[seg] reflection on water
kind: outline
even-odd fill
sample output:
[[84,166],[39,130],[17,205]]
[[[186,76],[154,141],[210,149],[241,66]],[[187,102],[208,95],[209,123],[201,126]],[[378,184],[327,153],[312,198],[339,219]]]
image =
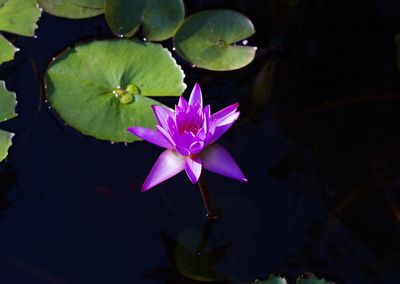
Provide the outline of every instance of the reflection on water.
[[230,281],[228,276],[214,269],[219,263],[223,261],[225,255],[229,249],[230,244],[226,244],[215,248],[209,251],[206,250],[214,222],[207,220],[201,233],[192,228],[188,228],[181,232],[177,240],[172,239],[165,231],[160,231],[160,237],[163,243],[167,259],[170,265],[169,267],[156,268],[144,273],[144,277],[159,281],[164,281],[166,284],[171,283],[202,283],[206,282],[211,283],[229,283]]

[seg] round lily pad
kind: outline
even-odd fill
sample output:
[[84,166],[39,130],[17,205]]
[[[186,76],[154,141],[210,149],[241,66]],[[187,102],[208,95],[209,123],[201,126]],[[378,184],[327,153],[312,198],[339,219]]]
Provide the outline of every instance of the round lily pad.
[[[7,90],[4,81],[0,81],[0,122],[6,121],[16,116],[15,109],[17,103],[15,93],[11,92]],[[7,156],[8,150],[12,144],[12,138],[14,135],[13,133],[2,130],[0,130],[0,162],[4,160]]]
[[[80,19],[93,17],[104,13],[104,9],[103,6],[99,7],[95,7],[80,5],[79,2],[75,2],[75,0],[39,0],[40,6],[48,13],[55,16],[73,19]],[[99,1],[93,1],[94,3]]]
[[33,36],[34,32],[37,27],[36,24],[41,14],[41,11],[37,3],[37,0],[0,0],[0,30],[5,31],[16,34],[26,36]]
[[132,36],[139,28],[143,22],[143,29],[146,39],[153,41],[161,41],[172,37],[175,33],[180,23],[183,21],[185,13],[184,5],[182,0],[107,0],[105,15],[109,26],[116,35],[128,37]]
[[174,45],[177,53],[194,65],[198,67],[210,70],[222,71],[239,69],[247,65],[255,58],[256,47],[236,45],[236,43],[249,37],[255,33],[254,27],[251,21],[243,15],[237,12],[230,10],[209,10],[194,14],[186,19],[175,34],[174,41]]
[[14,58],[14,54],[18,51],[18,48],[14,47],[11,43],[0,34],[0,64],[4,63],[5,62],[10,61]]
[[140,42],[128,39],[116,39],[114,40],[95,41],[69,49],[51,63],[46,73],[47,95],[50,104],[67,123],[84,134],[93,136],[99,139],[117,142],[131,142],[140,139],[128,133],[127,128],[131,126],[140,126],[154,128],[156,124],[155,118],[151,108],[152,104],[161,104],[146,96],[178,96],[182,94],[186,86],[183,82],[184,74],[171,55],[169,51],[158,44]]

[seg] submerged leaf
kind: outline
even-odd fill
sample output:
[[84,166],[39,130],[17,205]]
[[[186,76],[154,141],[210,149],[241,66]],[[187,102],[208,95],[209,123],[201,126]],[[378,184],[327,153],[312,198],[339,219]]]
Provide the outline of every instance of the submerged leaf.
[[49,102],[63,119],[70,125],[84,134],[93,136],[99,139],[117,142],[131,142],[139,139],[128,132],[127,128],[132,126],[155,127],[156,122],[150,106],[160,103],[146,96],[180,96],[186,87],[183,81],[184,74],[171,55],[169,51],[158,44],[146,43],[125,39],[97,41],[77,46],[68,50],[51,63],[46,75],[47,91]]
[[[104,13],[104,7],[98,7],[84,6],[79,4],[79,2],[74,2],[75,0],[39,0],[40,6],[48,13],[52,15],[66,18],[75,19],[80,19],[93,17]],[[96,3],[100,1],[90,1]]]
[[24,36],[33,36],[34,32],[37,27],[36,24],[41,14],[41,10],[38,5],[36,0],[0,0],[0,30]]
[[194,65],[205,69],[221,71],[238,69],[243,67],[250,63],[255,57],[256,47],[237,45],[233,45],[237,42],[245,39],[254,34],[255,31],[252,22],[245,16],[237,12],[230,10],[210,10],[197,13],[187,18],[179,28],[174,38],[174,43],[177,53],[183,57]]
[[14,47],[11,42],[10,42],[0,34],[0,64],[4,63],[5,62],[10,61],[14,58],[14,54],[18,51],[18,48]]
[[151,41],[159,41],[167,39],[173,36],[180,23],[183,21],[185,12],[184,5],[182,0],[108,0],[106,3],[106,11],[105,13],[107,22],[114,33],[119,36],[131,37],[137,30],[143,22],[143,31],[146,38]]

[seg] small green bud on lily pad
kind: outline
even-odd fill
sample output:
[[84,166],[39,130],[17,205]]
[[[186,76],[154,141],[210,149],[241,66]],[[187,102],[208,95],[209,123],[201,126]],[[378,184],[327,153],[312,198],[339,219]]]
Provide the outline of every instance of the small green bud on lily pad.
[[255,58],[256,47],[237,45],[235,44],[249,37],[255,33],[254,27],[251,21],[243,15],[237,12],[230,10],[209,10],[197,13],[187,18],[179,28],[174,38],[174,43],[177,53],[194,65],[198,67],[210,70],[222,71],[239,69],[247,65]]
[[129,39],[116,39],[110,40],[95,41],[77,46],[69,49],[63,53],[50,64],[45,77],[48,100],[50,104],[67,124],[75,128],[84,134],[93,136],[99,139],[117,142],[131,142],[140,139],[128,133],[127,128],[133,126],[140,126],[150,128],[155,128],[156,122],[151,106],[155,104],[162,105],[147,96],[180,96],[187,86],[183,83],[184,73],[172,57],[170,52],[159,44],[145,43]]

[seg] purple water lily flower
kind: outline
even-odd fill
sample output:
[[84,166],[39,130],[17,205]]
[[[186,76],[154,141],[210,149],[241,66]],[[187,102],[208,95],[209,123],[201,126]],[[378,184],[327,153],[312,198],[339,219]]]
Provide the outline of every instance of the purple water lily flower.
[[142,192],[151,188],[185,170],[192,183],[197,183],[203,168],[215,173],[244,182],[248,182],[239,167],[228,152],[222,146],[213,143],[227,131],[238,118],[240,113],[237,111],[238,105],[237,103],[227,107],[212,115],[209,104],[203,108],[203,103],[201,90],[198,84],[195,84],[188,102],[181,96],[177,105],[175,105],[175,111],[165,107],[154,105],[152,107],[158,122],[155,130],[139,127],[132,127],[127,130],[133,134],[149,142],[166,149],[159,157],[147,177],[142,187]]

